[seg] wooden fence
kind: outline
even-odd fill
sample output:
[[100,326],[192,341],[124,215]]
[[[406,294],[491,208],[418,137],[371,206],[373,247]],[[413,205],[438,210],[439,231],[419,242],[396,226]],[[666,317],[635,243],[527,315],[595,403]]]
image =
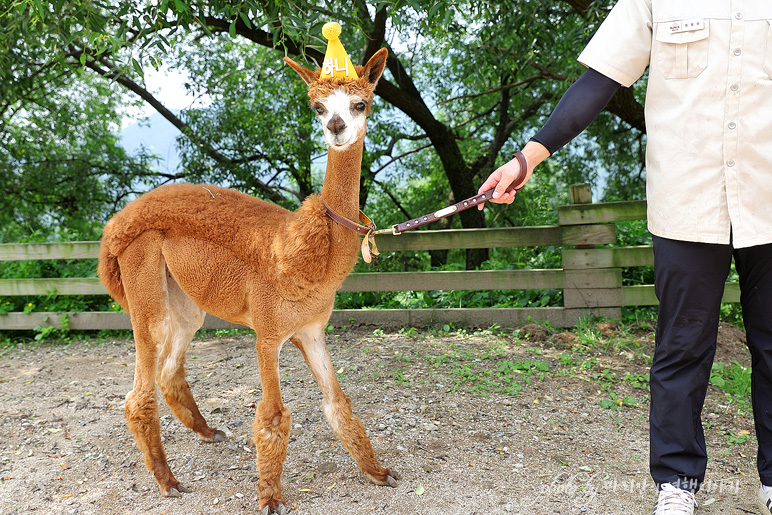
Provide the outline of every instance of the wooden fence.
[[[494,324],[504,327],[518,327],[530,321],[548,322],[555,327],[572,327],[585,316],[619,318],[623,306],[650,306],[658,304],[652,285],[623,286],[622,268],[653,265],[652,246],[621,247],[597,246],[616,244],[615,222],[646,219],[646,201],[634,201],[592,204],[589,185],[575,185],[570,187],[572,205],[558,207],[558,225],[551,226],[421,231],[377,237],[381,252],[397,251],[536,246],[562,246],[562,269],[466,271],[441,271],[390,273],[355,273],[348,276],[340,291],[517,290],[540,289],[563,289],[564,307],[335,310],[330,321],[334,325],[365,324],[406,327],[428,325],[434,323],[453,323],[460,326],[488,327]],[[106,329],[131,329],[128,314],[111,312],[47,313],[18,313],[0,314],[0,330],[26,330],[48,326],[59,326],[63,316],[72,330]],[[57,295],[105,295],[106,291],[95,276],[88,278],[0,279],[0,297],[46,295],[54,290]],[[0,244],[0,261],[55,259],[85,259],[98,257],[99,242],[72,242],[68,243]],[[739,289],[737,283],[727,283],[723,302],[739,302]],[[204,328],[240,327],[208,315]]]

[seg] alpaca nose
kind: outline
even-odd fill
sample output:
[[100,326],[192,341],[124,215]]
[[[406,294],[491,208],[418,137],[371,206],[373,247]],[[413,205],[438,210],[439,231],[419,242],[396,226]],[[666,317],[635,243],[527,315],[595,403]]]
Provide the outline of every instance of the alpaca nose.
[[327,128],[332,134],[336,135],[343,131],[347,127],[344,121],[339,115],[335,114],[329,121],[327,124]]

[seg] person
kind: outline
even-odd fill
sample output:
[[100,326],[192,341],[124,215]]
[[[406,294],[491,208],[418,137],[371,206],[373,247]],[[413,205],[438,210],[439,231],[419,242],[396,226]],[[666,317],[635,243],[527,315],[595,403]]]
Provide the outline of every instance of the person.
[[[656,346],[650,373],[650,473],[659,490],[654,514],[693,514],[695,495],[704,481],[708,457],[700,418],[716,346],[721,298],[733,258],[739,275],[742,312],[752,364],[752,403],[758,447],[757,466],[761,484],[757,496],[764,513],[772,514],[772,241],[772,2],[761,0],[619,0],[577,59],[589,69],[569,88],[546,123],[522,149],[529,179],[535,167],[586,128],[620,86],[629,87],[648,70],[645,105],[647,135],[646,174],[648,228],[653,238],[656,294],[659,300]],[[521,169],[515,158],[494,171],[480,188],[480,192],[496,187],[492,202],[510,204],[516,193],[506,191]]]

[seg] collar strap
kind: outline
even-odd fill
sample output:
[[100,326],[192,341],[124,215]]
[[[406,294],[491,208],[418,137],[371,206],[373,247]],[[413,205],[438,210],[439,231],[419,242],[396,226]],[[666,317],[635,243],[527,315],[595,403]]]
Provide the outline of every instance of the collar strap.
[[327,216],[339,224],[362,235],[366,235],[368,232],[376,230],[376,227],[372,220],[360,210],[359,213],[360,222],[367,225],[361,225],[346,218],[334,211],[324,203]]
[[327,216],[337,223],[364,236],[361,246],[361,251],[363,259],[366,263],[370,263],[374,257],[378,257],[379,253],[375,242],[374,235],[376,231],[376,226],[369,217],[360,210],[359,215],[360,220],[364,225],[358,224],[340,215],[325,204],[326,212]]

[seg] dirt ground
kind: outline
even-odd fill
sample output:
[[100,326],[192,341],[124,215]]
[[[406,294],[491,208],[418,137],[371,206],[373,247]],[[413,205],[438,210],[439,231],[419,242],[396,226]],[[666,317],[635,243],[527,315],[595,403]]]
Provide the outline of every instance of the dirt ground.
[[[638,350],[602,351],[617,329],[613,324],[598,330],[602,338],[588,347],[573,333],[558,333],[535,325],[514,332],[421,330],[337,329],[327,337],[334,365],[356,412],[364,422],[380,460],[401,474],[397,489],[371,485],[334,437],[320,409],[321,394],[297,349],[287,344],[281,356],[282,392],[292,415],[292,432],[283,477],[284,500],[299,514],[376,513],[403,514],[650,514],[656,492],[648,473],[648,391],[632,378],[647,372],[654,339],[649,329],[628,337]],[[259,513],[251,425],[261,393],[252,337],[246,334],[195,339],[188,353],[188,377],[205,418],[229,436],[225,443],[205,444],[178,422],[161,402],[164,443],[174,475],[193,490],[178,499],[161,498],[123,420],[123,398],[132,385],[134,354],[132,340],[75,343],[0,350],[0,514],[206,514]],[[728,401],[723,391],[711,387],[703,414],[710,457],[706,484],[698,495],[699,515],[756,513],[755,439],[751,416]],[[749,363],[742,330],[722,325],[717,361]],[[508,363],[534,364],[519,368],[517,385],[494,381]]]

